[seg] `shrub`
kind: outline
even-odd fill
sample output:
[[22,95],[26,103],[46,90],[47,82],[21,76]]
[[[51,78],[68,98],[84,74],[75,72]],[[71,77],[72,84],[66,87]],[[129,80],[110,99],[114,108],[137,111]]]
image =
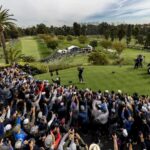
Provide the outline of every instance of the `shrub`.
[[83,44],[87,41],[87,37],[82,35],[78,37],[78,39],[81,44]]
[[115,42],[114,44],[113,42],[113,47],[117,52],[119,55],[121,54],[126,47],[125,44],[124,44],[120,42]]
[[54,49],[53,50],[57,48],[58,44],[58,41],[54,40],[50,40],[46,42],[48,48]]
[[113,65],[122,65],[124,62],[124,58],[120,58],[116,59],[113,63]]
[[45,44],[46,43],[51,40],[53,40],[54,37],[50,35],[45,34],[41,34],[40,33],[39,38],[44,40]]
[[93,48],[94,48],[98,46],[98,44],[97,40],[94,40],[89,43]]
[[100,51],[95,51],[91,53],[88,58],[88,61],[95,65],[107,65],[109,62],[108,58],[106,54]]
[[22,56],[22,61],[25,62],[35,62],[35,58],[32,56],[24,56],[26,55]]
[[64,36],[60,35],[57,36],[59,40],[64,40]]
[[108,40],[105,40],[101,41],[101,46],[106,49],[111,48],[112,44],[112,42]]
[[34,71],[36,69],[40,71],[40,73],[44,73],[48,72],[48,65],[44,63],[33,62],[29,63],[25,62],[20,62],[19,65],[21,66],[25,66],[23,65],[27,64],[32,68],[34,68]]
[[68,40],[66,41],[72,41],[73,39],[74,38],[70,35],[68,35],[66,39]]

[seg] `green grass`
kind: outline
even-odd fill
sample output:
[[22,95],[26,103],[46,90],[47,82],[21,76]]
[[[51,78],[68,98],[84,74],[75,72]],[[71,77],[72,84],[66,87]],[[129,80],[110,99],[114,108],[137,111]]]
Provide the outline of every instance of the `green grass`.
[[42,58],[41,57],[38,49],[38,45],[35,39],[33,38],[35,37],[28,36],[30,37],[26,37],[20,38],[21,43],[22,47],[22,53],[28,56],[31,56],[38,60]]
[[56,64],[54,65],[63,64],[80,65],[88,65],[89,64],[88,59],[88,55],[86,54],[78,54],[78,55],[67,57],[69,56],[65,56],[60,59],[54,61],[49,63],[50,64]]
[[143,50],[129,49],[125,49],[122,54],[121,56],[124,58],[126,64],[134,64],[134,60],[139,54],[143,54],[141,55],[145,56],[145,60],[144,63],[148,64],[146,63],[150,63],[150,51]]
[[[112,90],[116,91],[119,89],[120,89],[124,92],[126,92],[132,94],[135,92],[139,92],[141,94],[149,94],[150,92],[150,75],[147,74],[147,72],[146,68],[137,70],[135,70],[130,66],[125,66],[121,67],[115,66],[85,66],[84,75],[85,83],[82,84],[78,82],[78,76],[77,78],[78,71],[77,73],[77,68],[73,68],[60,71],[59,71],[61,79],[63,85],[68,85],[68,81],[72,81],[74,85],[76,85],[80,88],[90,88],[94,90],[99,90],[99,89],[103,91],[106,90],[106,89],[111,91]],[[46,74],[43,74],[35,76],[36,79],[44,80],[44,79],[52,81],[50,76],[49,73],[44,73]],[[53,76],[53,79],[57,78],[55,77],[57,76]],[[114,71],[115,73],[113,74],[112,72]]]
[[37,37],[34,38],[34,39],[37,43],[38,49],[41,59],[46,57],[50,55],[52,53],[50,49],[49,50],[43,40]]

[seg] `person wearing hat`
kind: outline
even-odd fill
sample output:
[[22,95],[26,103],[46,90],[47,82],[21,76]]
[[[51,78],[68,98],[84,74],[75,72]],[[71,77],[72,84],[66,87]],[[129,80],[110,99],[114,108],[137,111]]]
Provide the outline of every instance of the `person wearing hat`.
[[31,124],[28,118],[25,118],[23,121],[23,129],[28,135],[30,132],[31,128]]
[[53,143],[54,145],[55,138],[53,134],[49,134],[45,139],[44,141],[44,145],[46,149],[52,149],[53,148],[54,149]]
[[12,129],[12,125],[11,124],[7,124],[4,128],[4,134],[5,132],[4,136],[5,138],[9,138],[11,141],[13,138],[13,134],[11,133],[13,133]]
[[22,130],[20,125],[17,125],[14,129],[14,137],[17,142],[19,140],[23,141],[27,138],[27,134]]
[[81,127],[86,134],[88,130],[89,117],[88,116],[88,109],[87,102],[86,100],[85,105],[81,105],[80,108],[79,117],[78,115],[79,123],[80,123]]
[[19,150],[23,148],[23,141],[20,139],[15,142],[15,146],[14,146],[16,150],[19,149]]
[[99,145],[98,145],[94,143],[90,145],[89,150],[100,150],[100,149]]

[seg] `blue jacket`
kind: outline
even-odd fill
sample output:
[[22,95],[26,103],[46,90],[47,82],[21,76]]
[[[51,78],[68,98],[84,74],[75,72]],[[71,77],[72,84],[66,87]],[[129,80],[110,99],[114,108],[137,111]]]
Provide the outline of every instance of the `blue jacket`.
[[20,140],[24,141],[26,139],[27,135],[22,129],[20,132],[21,133],[14,133],[15,140],[18,141],[16,140]]
[[2,123],[0,123],[0,137],[3,136],[4,136],[4,124]]

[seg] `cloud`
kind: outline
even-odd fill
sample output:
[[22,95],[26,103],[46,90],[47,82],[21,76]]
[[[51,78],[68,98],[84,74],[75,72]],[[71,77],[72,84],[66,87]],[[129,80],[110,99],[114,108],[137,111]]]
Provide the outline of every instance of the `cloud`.
[[17,24],[21,26],[29,26],[34,25],[40,23],[44,23],[50,26],[51,25],[61,25],[65,24],[69,25],[73,23],[74,21],[81,22],[89,22],[110,21],[108,22],[124,21],[128,22],[129,21],[135,23],[133,22],[139,21],[150,22],[150,15],[148,16],[150,8],[150,0],[1,0],[1,4],[2,4],[4,8],[6,8],[10,9],[10,12],[14,14],[14,17],[18,20]]

